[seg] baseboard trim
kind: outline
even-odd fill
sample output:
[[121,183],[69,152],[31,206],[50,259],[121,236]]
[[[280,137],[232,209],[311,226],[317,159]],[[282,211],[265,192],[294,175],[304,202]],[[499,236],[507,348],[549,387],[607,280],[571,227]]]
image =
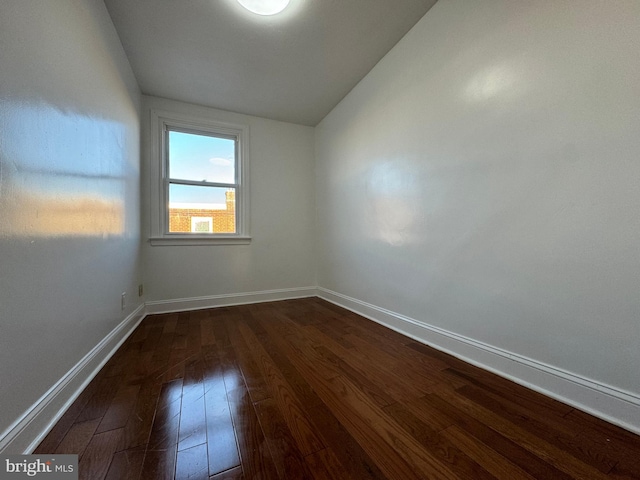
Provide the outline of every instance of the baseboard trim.
[[48,433],[78,396],[128,337],[148,314],[165,313],[317,296],[446,353],[586,412],[640,435],[640,396],[575,374],[440,328],[351,297],[320,287],[295,288],[149,302],[140,306],[128,316],[88,353],[19,418],[0,435],[0,453],[31,453]]
[[0,435],[0,453],[31,453],[44,438],[94,377],[148,314],[165,313],[255,303],[318,296],[316,287],[295,288],[190,298],[150,302],[141,305],[129,315],[47,391],[20,417]]
[[73,402],[143,319],[145,315],[145,308],[143,304],[130,314],[89,352],[4,432],[0,436],[0,453],[17,453],[30,454],[37,446],[53,427]]
[[356,313],[416,340],[531,389],[619,426],[636,434],[640,434],[640,396],[578,375],[564,370],[475,340],[362,301],[318,286],[318,296],[326,300]]
[[300,287],[294,288],[282,289],[219,295],[155,301],[146,302],[146,310],[148,314],[168,313],[182,311],[186,311],[219,307],[248,304],[317,296],[317,287]]

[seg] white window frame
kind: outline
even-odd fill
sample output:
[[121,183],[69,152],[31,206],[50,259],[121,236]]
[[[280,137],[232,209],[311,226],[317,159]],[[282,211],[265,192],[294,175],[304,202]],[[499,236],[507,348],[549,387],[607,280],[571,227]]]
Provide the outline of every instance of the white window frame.
[[[150,241],[151,245],[178,245],[249,244],[251,240],[249,232],[249,137],[249,125],[241,125],[157,110],[151,110],[151,143],[149,164],[150,180]],[[172,128],[190,132],[235,138],[236,142],[236,189],[235,193],[236,211],[236,233],[208,233],[204,234],[186,233],[169,233],[168,167],[167,132]]]

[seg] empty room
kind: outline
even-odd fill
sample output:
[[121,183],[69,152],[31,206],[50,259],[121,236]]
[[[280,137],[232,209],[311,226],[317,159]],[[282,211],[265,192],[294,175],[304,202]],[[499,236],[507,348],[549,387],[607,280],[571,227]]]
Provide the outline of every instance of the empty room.
[[640,479],[640,1],[623,0],[0,0],[0,478],[37,478],[49,474],[93,480],[146,479]]

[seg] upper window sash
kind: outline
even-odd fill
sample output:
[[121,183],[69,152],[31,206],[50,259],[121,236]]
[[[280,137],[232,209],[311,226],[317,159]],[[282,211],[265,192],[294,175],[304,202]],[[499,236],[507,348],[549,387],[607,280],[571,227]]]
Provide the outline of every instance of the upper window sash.
[[[234,187],[239,187],[239,166],[238,157],[239,143],[237,135],[232,135],[212,132],[207,130],[179,127],[165,124],[164,131],[164,148],[165,172],[169,172],[165,177],[172,183],[178,183],[188,185],[207,185],[225,187],[225,186]],[[235,178],[233,183],[229,182],[213,182],[190,180],[171,175],[169,148],[170,149],[169,137],[168,132],[172,132],[203,136],[208,136],[215,138],[230,140],[234,142],[234,174]]]

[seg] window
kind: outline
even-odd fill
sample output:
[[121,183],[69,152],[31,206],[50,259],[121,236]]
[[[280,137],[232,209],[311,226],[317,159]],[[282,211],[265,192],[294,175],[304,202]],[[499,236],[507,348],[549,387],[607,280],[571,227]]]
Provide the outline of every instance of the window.
[[197,217],[193,216],[195,217],[191,217],[191,232],[194,233],[202,232],[205,233],[214,233],[213,226],[213,217]]
[[180,116],[169,113],[152,111],[151,185],[151,245],[212,244],[249,243],[248,226],[248,127]]

